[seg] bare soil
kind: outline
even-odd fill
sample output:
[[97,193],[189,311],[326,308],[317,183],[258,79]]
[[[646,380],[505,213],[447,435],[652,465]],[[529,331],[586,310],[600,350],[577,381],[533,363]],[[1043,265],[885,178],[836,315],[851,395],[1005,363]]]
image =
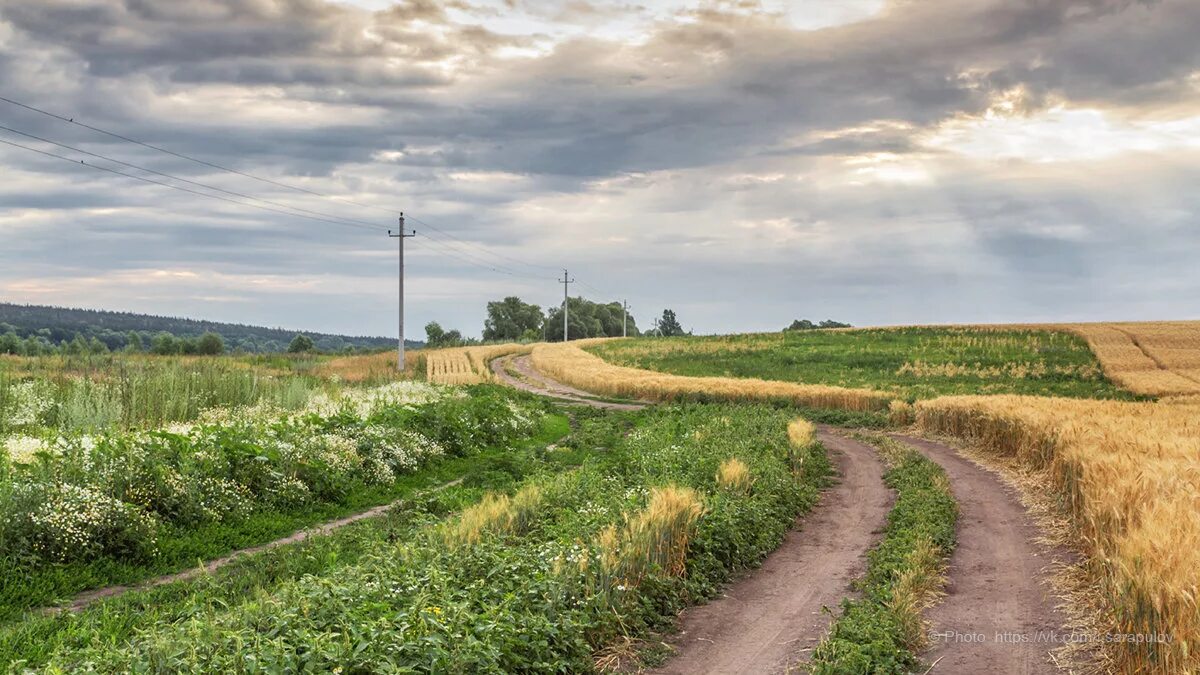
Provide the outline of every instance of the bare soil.
[[1014,492],[992,473],[965,458],[944,444],[896,433],[892,437],[917,449],[945,469],[960,510],[957,535],[959,543],[949,562],[949,581],[943,602],[925,613],[930,625],[931,647],[926,656],[934,673],[1008,673],[1035,674],[1059,672],[1050,653],[1063,645],[1039,641],[1039,633],[1062,632],[1067,619],[1058,609],[1049,581],[1055,558],[1068,558],[1069,553],[1039,545],[1039,531]]
[[843,598],[852,595],[851,582],[866,572],[865,552],[879,540],[894,495],[882,482],[883,467],[872,447],[821,429],[818,433],[842,479],[822,496],[820,503],[786,537],[781,547],[767,557],[762,566],[729,587],[718,600],[682,612],[679,633],[669,641],[677,653],[657,672],[676,674],[712,673],[766,673],[785,672],[806,660],[825,634]]

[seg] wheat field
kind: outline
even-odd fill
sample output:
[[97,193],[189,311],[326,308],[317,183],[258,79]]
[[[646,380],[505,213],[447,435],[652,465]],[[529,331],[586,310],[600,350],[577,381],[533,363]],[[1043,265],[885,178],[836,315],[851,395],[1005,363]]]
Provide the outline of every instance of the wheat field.
[[1082,337],[1100,362],[1105,374],[1109,379],[1132,392],[1153,397],[1200,396],[1200,321],[1189,321],[1011,324],[968,326],[982,330],[1000,330],[1023,329],[1068,332]]
[[923,432],[958,437],[986,452],[1013,457],[1029,468],[1048,473],[1089,557],[1089,569],[1108,614],[1104,618],[1113,634],[1168,634],[1174,639],[1170,643],[1138,644],[1108,651],[1120,672],[1182,673],[1200,671],[1200,605],[1196,602],[1200,595],[1200,405],[1075,400],[1032,397],[999,396],[995,397],[947,397],[915,403],[916,426]]
[[509,343],[504,344],[448,348],[424,351],[426,366],[426,379],[431,382],[442,384],[457,385],[479,384],[493,381],[494,377],[490,367],[491,360],[513,354],[528,353],[534,345]]
[[1010,458],[1049,477],[1084,552],[1098,605],[1104,608],[1100,628],[1114,634],[1170,635],[1171,641],[1109,644],[1104,651],[1118,673],[1200,673],[1200,396],[1200,322],[978,326],[980,330],[1016,328],[1070,332],[1085,339],[1110,379],[1136,393],[1161,398],[1157,401],[1134,402],[1030,396],[943,396],[909,404],[872,391],[744,378],[690,377],[612,365],[574,345],[538,345],[532,350],[535,368],[585,390],[658,401],[693,397],[732,400],[784,399],[805,405],[863,410],[888,410],[895,424],[913,423],[921,433],[954,437],[989,453]]
[[532,348],[533,367],[549,376],[584,390],[611,396],[660,401],[691,399],[742,401],[780,400],[803,406],[861,411],[886,410],[892,399],[891,395],[869,390],[820,385],[810,385],[748,378],[694,377],[665,374],[641,369],[613,365],[581,348],[593,344],[585,340],[568,344],[538,344]]

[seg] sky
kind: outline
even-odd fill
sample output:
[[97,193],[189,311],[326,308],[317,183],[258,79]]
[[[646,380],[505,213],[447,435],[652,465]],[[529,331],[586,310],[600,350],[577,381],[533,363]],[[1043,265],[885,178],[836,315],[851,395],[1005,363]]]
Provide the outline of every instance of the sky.
[[[859,325],[1199,318],[1200,307],[1200,3],[1193,0],[404,0],[0,0],[0,96],[74,120],[74,124],[0,101],[0,142],[0,163],[0,301],[123,310],[360,335],[396,335],[396,240],[386,236],[403,210],[418,235],[406,241],[406,334],[419,338],[428,320],[477,336],[489,301],[515,295],[544,307],[562,302],[562,268],[576,279],[569,292],[599,301],[627,301],[641,326],[669,307],[697,334],[778,330],[797,318],[834,319]],[[172,155],[85,128],[81,123],[168,150]]]

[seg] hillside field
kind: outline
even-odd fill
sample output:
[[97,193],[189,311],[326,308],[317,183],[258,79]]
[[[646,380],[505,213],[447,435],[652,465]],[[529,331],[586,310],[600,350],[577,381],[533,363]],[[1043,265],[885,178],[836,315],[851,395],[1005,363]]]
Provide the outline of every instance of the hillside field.
[[592,352],[613,363],[680,375],[754,378],[886,391],[898,398],[912,400],[952,394],[1025,394],[1085,398],[1130,399],[1134,396],[1108,380],[1085,340],[1070,333],[1032,330],[1004,330],[982,331],[963,328],[919,328],[792,331],[768,334],[657,339],[647,338],[607,342],[590,347]]
[[[954,483],[928,457],[877,432],[897,431],[953,440],[1038,483],[1081,557],[1091,621],[1112,634],[1171,634],[1173,641],[1102,646],[1098,669],[1106,672],[1173,673],[1200,669],[1193,645],[1200,639],[1200,403],[1189,394],[1200,323],[942,327],[814,331],[764,335],[492,345],[410,352],[404,372],[396,372],[393,354],[189,357],[124,354],[0,358],[0,671],[175,670],[179,671],[378,669],[585,672],[659,663],[670,656],[660,646],[681,608],[711,599],[782,544],[796,518],[820,506],[833,461],[810,422],[877,430],[861,437],[878,448],[885,486],[897,496],[884,525],[859,524],[866,540],[880,534],[864,574],[866,593],[831,614],[810,649],[815,672],[925,670],[923,612],[939,595],[958,532],[979,523],[956,521]],[[496,385],[529,371],[599,397],[558,402]],[[639,411],[591,409],[617,399]],[[105,597],[112,584],[149,584]],[[188,573],[199,560],[215,566],[205,574]],[[301,541],[295,531],[327,528]]]

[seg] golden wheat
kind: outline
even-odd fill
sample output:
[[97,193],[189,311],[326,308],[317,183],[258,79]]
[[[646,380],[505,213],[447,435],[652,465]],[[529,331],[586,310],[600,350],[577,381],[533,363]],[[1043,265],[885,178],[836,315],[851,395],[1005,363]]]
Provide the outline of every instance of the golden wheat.
[[1200,405],[1181,403],[1175,405],[1009,396],[988,397],[945,397],[915,404],[917,426],[926,433],[953,435],[973,443],[985,451],[1012,456],[1031,468],[1049,473],[1089,555],[1089,566],[1105,604],[1110,608],[1110,629],[1116,634],[1171,635],[1171,642],[1123,644],[1110,650],[1115,663],[1124,672],[1178,673],[1200,671],[1200,605]]
[[808,446],[815,441],[815,428],[812,423],[803,418],[797,418],[790,422],[787,428],[787,432],[790,444],[794,447],[801,448]]
[[649,572],[657,569],[669,575],[680,577],[686,573],[686,558],[689,544],[697,523],[704,512],[703,502],[695,489],[670,486],[652,489],[647,506],[640,511],[627,517],[624,527],[620,531],[611,526],[602,531],[598,539],[601,561],[607,578],[626,586],[637,586]]
[[734,493],[745,494],[749,492],[753,484],[754,480],[749,468],[744,462],[736,458],[730,458],[720,465],[716,474],[716,482],[719,487]]
[[586,340],[578,343],[535,344],[532,353],[533,365],[538,370],[551,377],[581,389],[606,395],[659,401],[685,399],[760,401],[765,400],[782,400],[803,406],[857,410],[886,410],[892,398],[889,394],[869,390],[820,385],[808,385],[746,378],[700,377],[680,376],[609,364],[599,357],[584,351],[578,345]]
[[426,371],[426,380],[441,384],[464,385],[485,383],[495,380],[490,365],[491,361],[500,357],[513,354],[528,353],[534,346],[512,343],[504,344],[448,348],[425,351]]
[[478,543],[485,533],[520,533],[525,531],[534,518],[541,505],[542,499],[542,490],[535,483],[522,488],[512,499],[505,495],[488,494],[478,503],[464,510],[460,518],[447,524],[442,531],[444,542],[453,549]]

